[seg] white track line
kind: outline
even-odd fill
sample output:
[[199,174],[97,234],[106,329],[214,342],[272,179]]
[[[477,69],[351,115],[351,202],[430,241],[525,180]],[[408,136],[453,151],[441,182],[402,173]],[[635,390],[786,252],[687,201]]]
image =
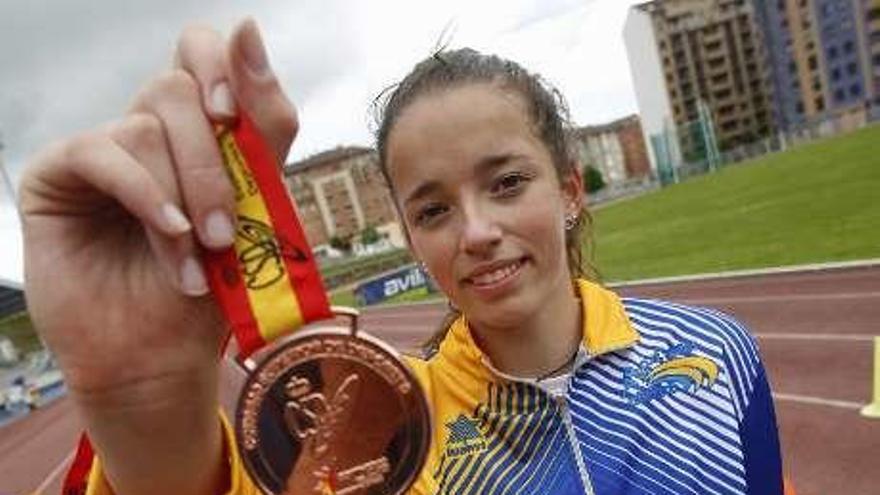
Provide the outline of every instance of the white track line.
[[671,298],[672,300],[689,304],[709,304],[732,303],[772,303],[791,301],[819,301],[842,300],[876,298],[880,298],[880,292],[876,291],[869,292],[832,293],[824,294],[797,294],[765,296],[750,296],[728,297],[704,298]]
[[880,257],[862,260],[785,266],[769,268],[738,270],[666,277],[608,283],[609,288],[620,287],[681,282],[698,281],[714,279],[721,279],[756,276],[820,271],[853,268],[865,268],[880,265]]
[[876,338],[872,335],[854,334],[822,334],[800,333],[753,333],[756,338],[764,340],[796,340],[819,341],[858,341],[871,342]]
[[813,397],[794,394],[776,393],[772,393],[773,398],[778,401],[783,401],[794,402],[813,405],[819,405],[846,409],[859,410],[864,406],[864,404],[848,401],[836,400]]
[[65,470],[72,460],[76,452],[75,448],[71,453],[57,465],[33,493],[35,495],[41,495],[61,472]]

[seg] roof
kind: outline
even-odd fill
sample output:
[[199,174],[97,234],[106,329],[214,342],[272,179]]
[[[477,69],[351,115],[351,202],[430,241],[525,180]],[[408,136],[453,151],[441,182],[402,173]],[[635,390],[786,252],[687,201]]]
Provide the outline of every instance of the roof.
[[605,124],[580,127],[573,130],[573,134],[577,137],[582,137],[611,132],[615,132],[621,128],[634,122],[639,123],[639,115],[633,114],[628,116],[627,116]]
[[333,164],[357,156],[374,152],[372,148],[360,146],[338,146],[338,147],[315,154],[304,159],[285,166],[285,175],[290,175],[308,169]]
[[4,278],[0,276],[0,288],[8,288],[20,290],[23,290],[23,285],[19,282]]
[[3,285],[6,282],[0,282],[0,318],[17,313],[26,309],[24,293],[20,288],[16,288]]
[[652,11],[656,6],[658,0],[653,0],[631,6],[632,8],[648,12]]

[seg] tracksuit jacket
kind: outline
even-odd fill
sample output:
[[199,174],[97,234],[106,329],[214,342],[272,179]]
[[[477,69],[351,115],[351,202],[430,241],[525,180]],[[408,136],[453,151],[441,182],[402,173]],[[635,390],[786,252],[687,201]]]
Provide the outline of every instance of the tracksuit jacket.
[[[554,396],[533,383],[505,378],[494,372],[473,339],[465,318],[455,321],[436,354],[427,360],[407,358],[430,401],[435,424],[434,436],[426,465],[410,492],[420,494],[529,494],[662,495],[783,494],[783,480],[777,429],[768,382],[754,340],[737,320],[715,310],[644,299],[622,298],[599,286],[583,280],[577,281],[584,310],[582,347],[588,357],[575,368],[564,395]],[[244,470],[227,423],[224,418],[232,495],[259,494]],[[107,493],[98,461],[90,469],[88,494]]]

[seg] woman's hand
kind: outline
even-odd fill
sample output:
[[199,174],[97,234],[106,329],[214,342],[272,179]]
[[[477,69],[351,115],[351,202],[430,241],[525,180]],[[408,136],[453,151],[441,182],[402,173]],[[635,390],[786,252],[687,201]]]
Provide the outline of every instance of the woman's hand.
[[228,248],[234,239],[234,198],[214,135],[213,125],[233,121],[239,111],[248,112],[282,164],[298,127],[295,112],[272,73],[255,23],[246,20],[235,29],[227,43],[217,32],[199,26],[186,29],[178,43],[174,69],[147,82],[124,118],[48,147],[29,164],[21,183],[21,207],[25,249],[25,284],[29,310],[39,332],[56,357],[117,493],[201,493],[215,490],[222,481],[216,386],[219,351],[228,329],[210,296],[200,258],[201,250]]

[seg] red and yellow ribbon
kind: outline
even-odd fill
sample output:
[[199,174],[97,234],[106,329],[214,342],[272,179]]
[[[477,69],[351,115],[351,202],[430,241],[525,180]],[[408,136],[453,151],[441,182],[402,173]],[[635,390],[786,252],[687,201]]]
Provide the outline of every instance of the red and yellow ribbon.
[[293,331],[307,323],[332,317],[319,272],[289,196],[282,182],[272,153],[253,124],[246,116],[242,116],[235,127],[218,129],[218,140],[229,176],[235,189],[237,222],[235,246],[227,251],[207,253],[206,266],[212,291],[233,329],[243,358],[279,337]]

